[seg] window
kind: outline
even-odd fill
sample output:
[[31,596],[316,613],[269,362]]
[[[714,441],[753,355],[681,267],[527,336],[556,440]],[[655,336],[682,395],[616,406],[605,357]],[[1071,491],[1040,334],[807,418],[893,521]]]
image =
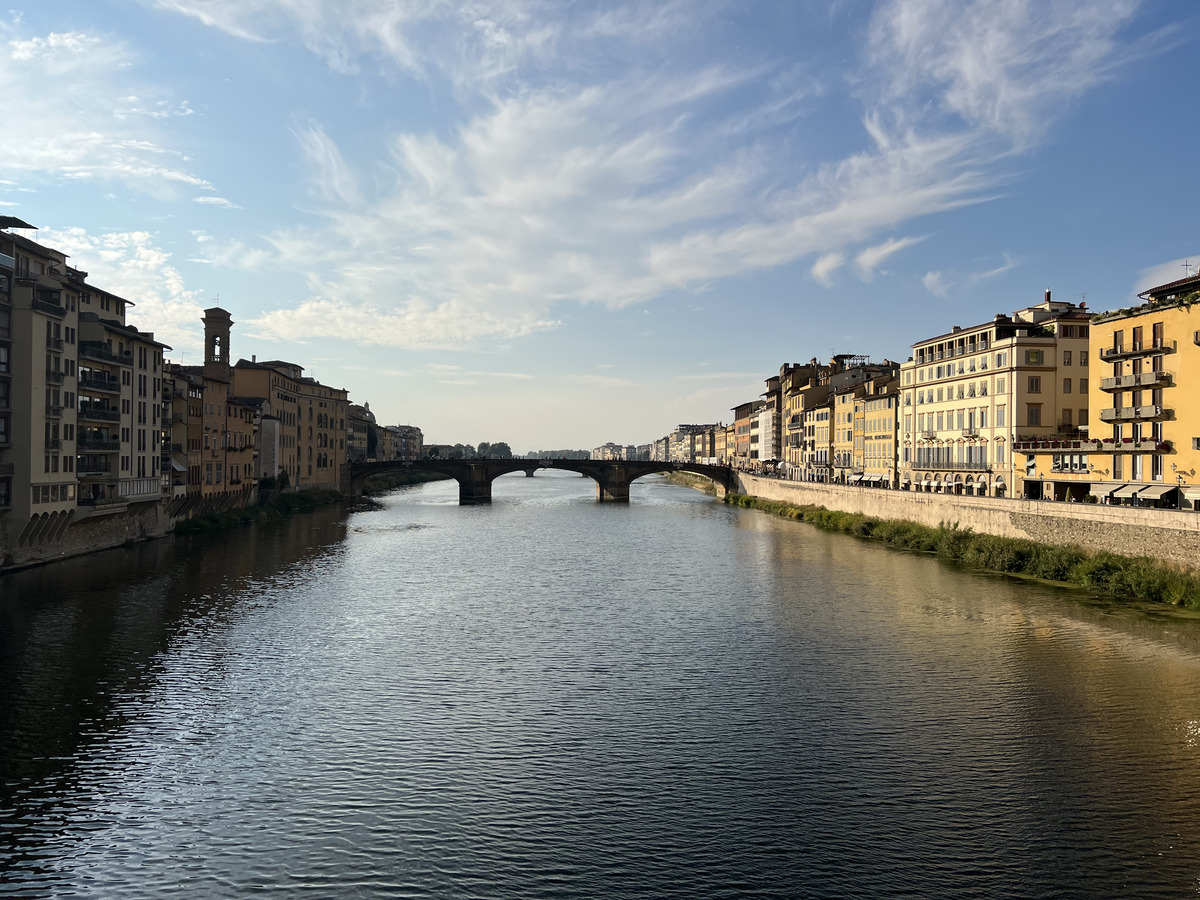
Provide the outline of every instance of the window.
[[1002,406],[998,406],[996,410],[996,428],[1005,428],[1005,419],[1006,407]]
[[1028,376],[1028,393],[1040,393],[1040,376]]
[[1080,378],[1079,381],[1079,394],[1086,394],[1088,390],[1088,378]]
[[1072,409],[1063,409],[1062,414],[1062,424],[1065,430],[1070,430],[1072,427]]
[[1088,351],[1079,351],[1079,366],[1088,366]]
[[1027,404],[1027,425],[1032,426],[1041,426],[1041,404]]
[[1151,480],[1156,481],[1163,481],[1163,457],[1158,454],[1151,456]]
[[1026,350],[1025,355],[1025,363],[1028,365],[1043,365],[1043,351],[1039,350]]
[[1072,392],[1072,378],[1063,378],[1063,393],[1068,394]]
[[1068,366],[1072,365],[1072,351],[1068,350],[1064,350],[1062,353],[1062,363],[1064,366]]
[[1113,475],[1114,479],[1119,481],[1123,480],[1123,457],[1119,454],[1114,454],[1112,458],[1113,460]]

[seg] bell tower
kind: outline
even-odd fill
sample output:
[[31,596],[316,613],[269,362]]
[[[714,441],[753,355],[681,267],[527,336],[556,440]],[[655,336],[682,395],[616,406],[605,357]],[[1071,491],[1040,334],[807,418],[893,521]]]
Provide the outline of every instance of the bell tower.
[[231,373],[230,350],[229,346],[231,330],[233,323],[229,312],[219,307],[214,307],[204,310],[205,351],[204,366],[205,375],[226,381],[230,380]]

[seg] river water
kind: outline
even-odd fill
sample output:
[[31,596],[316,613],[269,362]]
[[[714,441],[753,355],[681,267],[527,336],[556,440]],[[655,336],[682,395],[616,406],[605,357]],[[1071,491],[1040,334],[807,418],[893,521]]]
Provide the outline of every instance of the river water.
[[458,507],[453,481],[406,489],[358,511],[329,510],[251,529],[153,542],[0,578],[0,894],[18,897],[622,898],[819,897],[1180,897],[1200,892],[1200,625],[1105,610],[1062,590],[977,574],[718,502],[658,479],[635,484],[630,505],[596,504],[593,481],[549,472],[498,479],[491,507]]

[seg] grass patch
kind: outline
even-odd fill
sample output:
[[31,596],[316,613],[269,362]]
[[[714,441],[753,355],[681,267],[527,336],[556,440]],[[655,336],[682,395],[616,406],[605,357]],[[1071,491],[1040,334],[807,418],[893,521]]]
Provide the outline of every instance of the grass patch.
[[901,549],[932,553],[940,559],[974,569],[1029,577],[1071,585],[1111,597],[1200,609],[1200,576],[1178,571],[1148,557],[1129,557],[1103,552],[1090,553],[1079,546],[1043,544],[1035,541],[982,534],[947,523],[933,528],[909,521],[887,520],[810,505],[797,506],[742,494],[726,494],[725,503],[762,510],[783,517],[803,521],[823,529],[879,542]]

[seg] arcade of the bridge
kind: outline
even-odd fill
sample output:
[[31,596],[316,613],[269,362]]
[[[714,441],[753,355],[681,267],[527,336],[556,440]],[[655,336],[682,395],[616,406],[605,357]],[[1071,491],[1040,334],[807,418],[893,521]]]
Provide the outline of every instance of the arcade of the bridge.
[[427,459],[365,463],[345,466],[343,480],[344,493],[359,494],[363,479],[392,471],[426,471],[444,474],[458,480],[460,505],[490,503],[494,478],[520,470],[531,477],[537,469],[548,468],[577,472],[596,481],[598,502],[628,502],[631,482],[649,474],[674,471],[686,471],[709,478],[723,490],[730,490],[736,483],[735,476],[729,467],[689,463],[555,459],[475,459],[447,460]]

